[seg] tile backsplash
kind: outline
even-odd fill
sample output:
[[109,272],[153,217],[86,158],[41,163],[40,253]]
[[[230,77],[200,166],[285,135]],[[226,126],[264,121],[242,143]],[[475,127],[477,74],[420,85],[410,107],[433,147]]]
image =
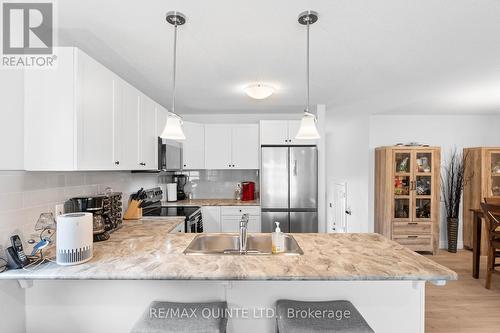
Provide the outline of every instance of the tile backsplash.
[[129,194],[137,190],[141,187],[147,188],[157,186],[158,182],[158,175],[154,174],[122,172],[37,172],[15,171],[0,171],[0,256],[3,256],[3,249],[10,245],[9,237],[14,234],[19,234],[25,243],[31,238],[34,231],[34,226],[41,212],[54,212],[56,204],[64,203],[69,198],[81,195],[90,195],[102,192],[108,186],[114,190],[124,193],[123,200],[125,206]]
[[[14,234],[19,234],[24,242],[33,237],[35,224],[40,214],[44,212],[54,212],[55,205],[63,203],[71,197],[101,193],[109,186],[115,191],[123,192],[123,203],[125,209],[130,193],[137,191],[141,187],[148,188],[160,185],[165,192],[165,182],[171,181],[170,174],[163,175],[144,173],[131,173],[127,171],[117,172],[47,172],[8,171],[0,171],[0,256],[4,255],[3,249],[10,245],[9,237]],[[258,193],[259,175],[258,170],[201,170],[185,172],[183,173],[189,176],[189,180],[185,188],[186,192],[192,192],[193,198],[233,198],[237,183],[244,181],[254,181]]]
[[200,170],[198,171],[190,171],[184,172],[189,178],[185,188],[185,194],[192,193],[192,199],[233,199],[235,196],[236,184],[245,181],[252,181],[256,183],[256,192],[259,192],[259,170]]

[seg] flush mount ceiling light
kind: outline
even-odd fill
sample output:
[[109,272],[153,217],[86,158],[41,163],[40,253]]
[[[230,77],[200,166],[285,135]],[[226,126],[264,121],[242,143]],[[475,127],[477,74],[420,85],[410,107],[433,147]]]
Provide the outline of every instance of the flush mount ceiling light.
[[260,83],[256,84],[253,84],[248,86],[244,89],[246,94],[250,97],[259,100],[267,98],[273,94],[274,92],[274,88],[268,85]]
[[166,14],[166,21],[170,24],[174,26],[174,35],[173,58],[173,77],[172,100],[172,107],[167,118],[166,124],[164,129],[160,137],[165,139],[180,140],[185,140],[186,138],[183,132],[182,125],[182,119],[179,115],[175,113],[175,103],[176,81],[176,58],[177,36],[177,27],[186,23],[186,19],[185,15],[179,12],[171,11]]
[[304,140],[313,139],[319,139],[320,137],[316,125],[316,116],[309,112],[309,97],[310,93],[309,86],[309,35],[310,25],[315,23],[318,19],[318,12],[308,10],[300,14],[298,18],[298,22],[302,25],[306,25],[307,29],[306,59],[306,105],[303,116],[301,121],[299,130],[295,138]]

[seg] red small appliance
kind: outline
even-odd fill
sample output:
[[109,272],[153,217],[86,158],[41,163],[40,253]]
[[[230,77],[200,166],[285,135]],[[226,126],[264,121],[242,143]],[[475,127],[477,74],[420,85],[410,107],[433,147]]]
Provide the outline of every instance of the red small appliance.
[[253,182],[242,182],[242,201],[251,201],[255,199],[255,183]]

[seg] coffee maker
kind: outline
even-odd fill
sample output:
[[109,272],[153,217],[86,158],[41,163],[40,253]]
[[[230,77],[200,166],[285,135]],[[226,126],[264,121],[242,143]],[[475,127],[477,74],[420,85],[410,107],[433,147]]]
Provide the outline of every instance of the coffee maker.
[[180,175],[175,175],[173,176],[173,180],[176,184],[177,182],[177,200],[182,200],[186,199],[186,195],[184,189],[185,184],[186,186],[187,180],[187,176],[182,174],[178,174]]
[[104,212],[108,210],[105,203],[106,195],[95,195],[97,196],[77,197],[71,198],[69,201],[69,205],[68,210],[72,212],[87,212],[93,214],[93,241],[96,242],[108,240],[110,236],[108,231],[114,228],[109,216]]

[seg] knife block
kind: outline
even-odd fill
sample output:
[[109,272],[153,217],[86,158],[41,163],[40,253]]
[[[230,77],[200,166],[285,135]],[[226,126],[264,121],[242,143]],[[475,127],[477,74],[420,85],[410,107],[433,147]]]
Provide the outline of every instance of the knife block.
[[131,200],[129,203],[128,207],[124,215],[124,220],[134,220],[142,218],[142,208],[139,208],[141,201],[135,200]]

